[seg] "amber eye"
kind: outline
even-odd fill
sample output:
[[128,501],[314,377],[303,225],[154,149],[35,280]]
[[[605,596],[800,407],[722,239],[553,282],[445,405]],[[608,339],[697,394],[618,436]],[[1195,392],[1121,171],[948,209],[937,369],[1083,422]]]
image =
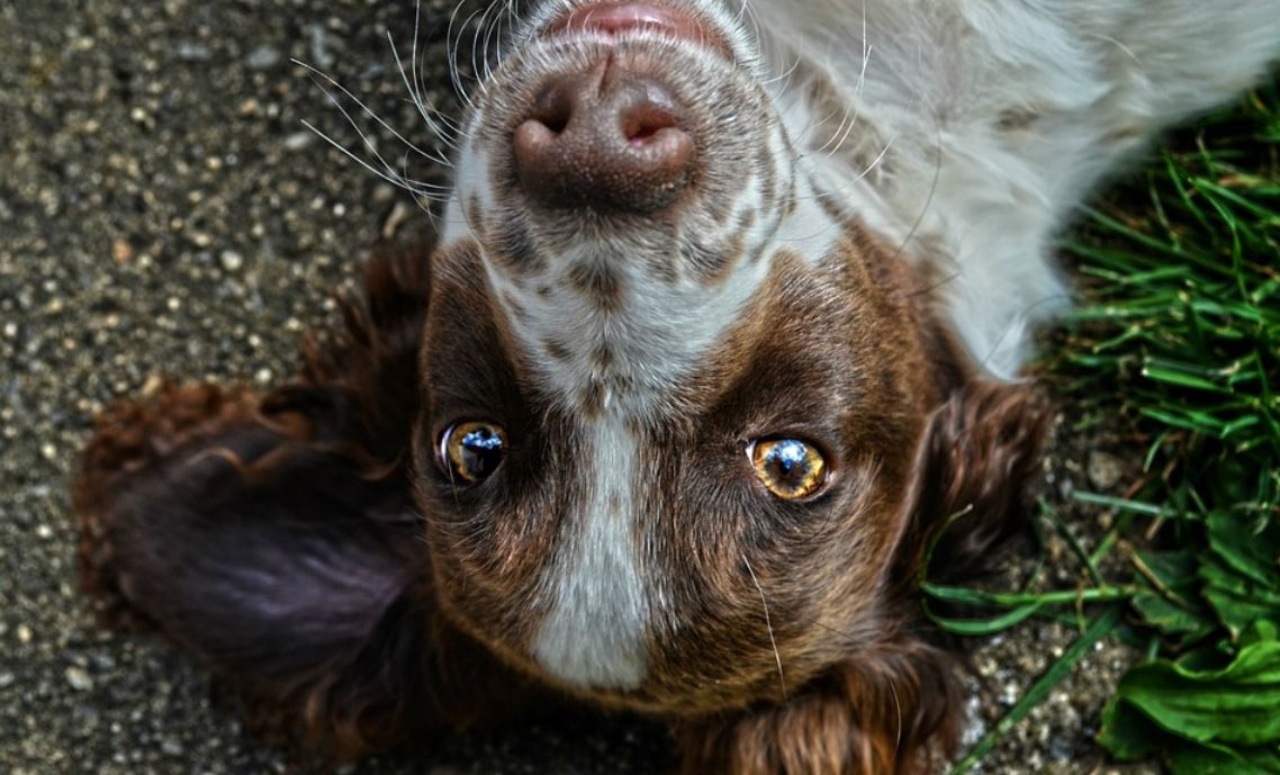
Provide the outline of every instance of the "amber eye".
[[820,451],[813,445],[797,439],[783,438],[755,441],[748,447],[747,452],[757,477],[771,493],[780,498],[788,500],[801,499],[812,495],[821,489],[827,480],[827,463]]
[[455,484],[468,485],[475,484],[491,475],[501,463],[507,451],[507,438],[502,428],[491,423],[476,421],[468,421],[452,425],[442,434],[438,451],[439,465]]

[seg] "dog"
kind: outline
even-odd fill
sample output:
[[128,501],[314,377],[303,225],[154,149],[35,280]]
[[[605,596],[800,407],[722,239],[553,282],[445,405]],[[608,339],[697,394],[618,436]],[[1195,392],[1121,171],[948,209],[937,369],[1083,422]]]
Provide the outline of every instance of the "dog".
[[936,643],[920,615],[917,586],[925,554],[944,577],[970,576],[1020,523],[1022,484],[1033,474],[1051,412],[1019,375],[1037,328],[1065,309],[1068,291],[1052,259],[1053,239],[1085,197],[1170,124],[1224,102],[1256,81],[1280,52],[1280,16],[1271,0],[1081,0],[1059,3],[898,0],[547,0],[524,19],[464,116],[438,239],[373,255],[336,331],[309,339],[300,375],[269,392],[172,383],[100,416],[73,490],[81,527],[81,583],[107,626],[155,628],[240,691],[251,724],[325,762],[340,763],[419,733],[499,720],[551,701],[637,711],[670,723],[682,772],[736,775],[922,773],[955,752],[964,707],[953,657]]

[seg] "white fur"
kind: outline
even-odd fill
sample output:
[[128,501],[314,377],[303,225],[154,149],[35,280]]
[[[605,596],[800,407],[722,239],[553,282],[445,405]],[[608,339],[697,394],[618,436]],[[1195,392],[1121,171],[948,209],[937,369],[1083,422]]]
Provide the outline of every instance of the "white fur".
[[[905,259],[930,263],[941,281],[939,303],[977,361],[995,376],[1014,377],[1029,354],[1033,328],[1066,308],[1069,298],[1052,256],[1055,235],[1095,185],[1169,124],[1224,102],[1255,81],[1280,51],[1280,4],[1274,0],[1048,0],[1032,3],[1003,0],[742,0],[762,35],[762,46],[778,77],[773,86],[794,142],[808,149],[808,170],[816,182],[901,247]],[[804,97],[814,87],[837,96],[838,112]],[[1001,117],[1021,119],[1001,127]]]
[[650,606],[649,583],[645,580],[635,539],[635,525],[638,479],[638,441],[617,416],[609,415],[591,426],[591,440],[583,452],[600,475],[593,480],[585,510],[566,521],[559,545],[563,547],[543,581],[552,608],[542,623],[533,648],[534,657],[548,673],[564,681],[586,687],[637,689],[646,675],[645,636]]

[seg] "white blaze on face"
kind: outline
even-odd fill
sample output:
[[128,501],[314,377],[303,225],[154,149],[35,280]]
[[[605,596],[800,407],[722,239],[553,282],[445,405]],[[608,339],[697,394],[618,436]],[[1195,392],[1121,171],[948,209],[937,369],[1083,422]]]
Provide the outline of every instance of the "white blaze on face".
[[617,415],[607,414],[588,428],[588,441],[581,453],[594,475],[588,479],[589,492],[583,513],[566,522],[563,546],[544,581],[552,606],[533,644],[534,657],[547,672],[568,683],[597,688],[636,689],[647,675],[645,639],[652,590],[645,580],[636,535],[635,518],[638,459],[637,439]]
[[[587,490],[580,509],[563,519],[558,551],[541,581],[541,595],[550,607],[533,642],[533,656],[544,670],[566,683],[601,689],[637,689],[647,677],[646,642],[664,583],[646,565],[638,513],[646,480],[638,439],[630,427],[662,415],[673,393],[707,359],[768,277],[773,260],[771,255],[754,265],[744,262],[720,285],[706,288],[686,279],[667,284],[644,274],[633,263],[622,263],[624,290],[620,310],[605,312],[557,282],[548,295],[524,294],[524,317],[511,316],[513,333],[531,352],[544,390],[581,414],[584,433],[580,458],[588,468],[581,484]],[[776,243],[815,261],[827,254],[842,231],[810,196],[777,230]],[[594,412],[574,403],[586,384],[607,386]],[[564,342],[567,356],[559,361],[542,356],[536,343],[551,336]],[[608,368],[592,362],[590,355],[597,344],[606,344],[616,357]],[[516,297],[520,289],[491,269],[492,282]],[[620,376],[631,391],[611,393],[611,376]],[[560,256],[567,263],[582,256]]]

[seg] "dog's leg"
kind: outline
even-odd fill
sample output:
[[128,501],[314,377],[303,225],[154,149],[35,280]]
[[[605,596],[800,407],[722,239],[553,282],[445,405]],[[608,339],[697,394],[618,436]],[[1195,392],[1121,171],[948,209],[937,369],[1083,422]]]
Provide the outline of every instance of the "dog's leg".
[[266,394],[204,386],[165,386],[155,396],[114,408],[100,419],[76,485],[75,502],[82,528],[81,577],[105,625],[151,627],[196,656],[241,693],[251,724],[303,749],[310,757],[338,761],[391,742],[408,730],[440,721],[465,722],[472,709],[459,707],[455,696],[475,695],[474,672],[494,675],[489,658],[439,622],[430,587],[430,569],[408,483],[409,441],[417,399],[417,349],[427,297],[426,252],[374,258],[366,273],[366,298],[345,308],[345,328],[322,347],[309,347],[307,367],[299,381]]

